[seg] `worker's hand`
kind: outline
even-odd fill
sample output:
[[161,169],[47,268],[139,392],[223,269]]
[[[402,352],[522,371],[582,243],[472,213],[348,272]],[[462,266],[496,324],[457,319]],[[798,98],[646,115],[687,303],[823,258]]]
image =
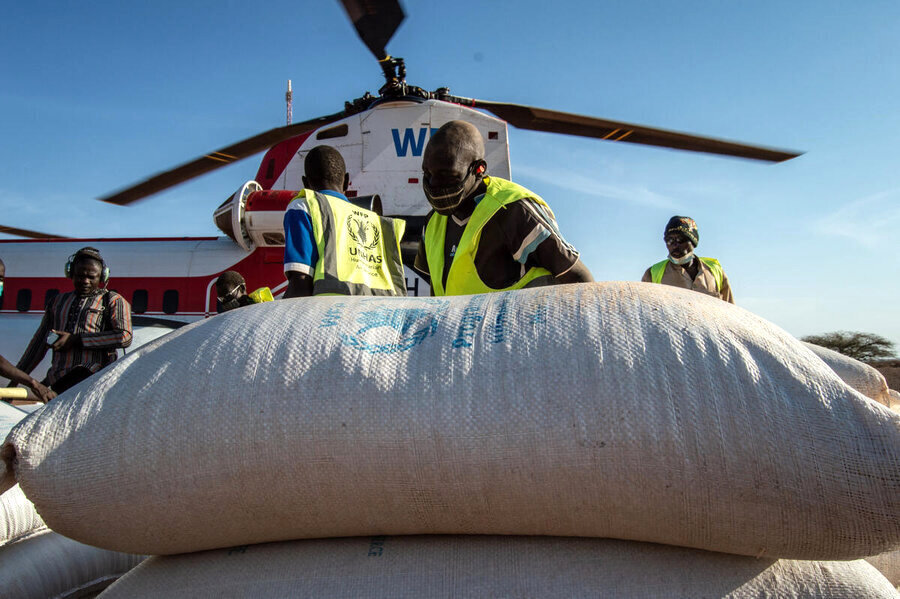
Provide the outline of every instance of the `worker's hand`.
[[45,386],[36,380],[32,379],[29,386],[40,401],[46,403],[57,397],[57,393],[48,387]]
[[77,337],[71,333],[63,331],[52,330],[52,332],[60,336],[50,347],[55,351],[61,351],[76,346]]

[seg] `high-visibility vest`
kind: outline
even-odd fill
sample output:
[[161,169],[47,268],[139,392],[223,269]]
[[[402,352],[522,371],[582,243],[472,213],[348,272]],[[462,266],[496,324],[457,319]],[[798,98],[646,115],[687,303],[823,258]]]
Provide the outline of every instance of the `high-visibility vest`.
[[[722,284],[724,276],[724,272],[718,260],[713,258],[697,256],[701,262],[707,266],[712,273],[716,283],[717,291],[721,292]],[[652,282],[657,284],[661,282],[666,266],[670,261],[666,259],[651,266],[650,271]]]
[[405,220],[382,217],[372,211],[357,207],[343,199],[306,189],[299,192],[295,199],[305,198],[308,208],[319,256],[313,275],[313,295],[351,295],[406,296],[406,286],[399,243],[405,229]]
[[464,230],[449,270],[445,289],[443,281],[446,228],[448,217],[434,212],[427,222],[424,237],[426,255],[434,296],[474,294],[510,290],[550,283],[553,279],[552,273],[543,267],[530,267],[515,284],[503,289],[495,289],[488,286],[480,279],[474,261],[483,228],[494,214],[507,205],[522,199],[530,199],[544,206],[553,217],[548,205],[538,196],[525,188],[506,180],[495,177],[484,177],[488,190],[475,208]]
[[265,302],[274,301],[274,298],[269,287],[262,287],[249,294],[250,299],[254,303],[260,303]]

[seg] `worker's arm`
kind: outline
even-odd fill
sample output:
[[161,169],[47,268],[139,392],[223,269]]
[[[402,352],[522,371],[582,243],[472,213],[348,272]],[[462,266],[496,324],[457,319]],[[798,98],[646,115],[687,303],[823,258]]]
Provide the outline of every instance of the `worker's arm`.
[[319,258],[318,249],[315,242],[313,229],[306,200],[301,197],[297,197],[289,205],[284,215],[283,224],[285,238],[284,261],[284,272],[289,284],[282,298],[306,297],[312,295],[313,287],[313,273]]
[[580,283],[593,282],[594,280],[588,268],[582,262],[579,257],[569,270],[556,276],[557,282],[561,284],[574,283]]
[[13,365],[0,355],[0,376],[7,378],[12,382],[24,385],[30,388],[41,401],[46,402],[56,397],[56,393]]
[[590,272],[580,259],[578,251],[562,237],[553,215],[543,205],[527,199],[510,204],[500,215],[502,220],[498,221],[513,259],[527,266],[541,267],[551,272],[558,284],[591,282],[594,280]]
[[52,318],[50,314],[50,307],[48,307],[37,330],[31,340],[23,355],[16,366],[20,370],[26,374],[30,374],[45,356],[49,347],[47,343],[47,337],[52,328]]
[[307,297],[312,295],[313,285],[313,279],[310,275],[296,271],[286,271],[286,276],[288,281],[288,285],[283,297],[285,299],[297,297]]

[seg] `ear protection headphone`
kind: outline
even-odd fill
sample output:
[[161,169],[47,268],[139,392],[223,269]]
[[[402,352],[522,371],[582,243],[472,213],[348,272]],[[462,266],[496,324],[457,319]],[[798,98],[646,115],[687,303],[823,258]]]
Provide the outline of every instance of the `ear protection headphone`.
[[79,257],[84,257],[99,261],[101,265],[100,283],[105,283],[109,280],[110,271],[102,257],[97,249],[92,247],[85,247],[80,249],[68,258],[64,268],[65,277],[72,279],[74,264]]

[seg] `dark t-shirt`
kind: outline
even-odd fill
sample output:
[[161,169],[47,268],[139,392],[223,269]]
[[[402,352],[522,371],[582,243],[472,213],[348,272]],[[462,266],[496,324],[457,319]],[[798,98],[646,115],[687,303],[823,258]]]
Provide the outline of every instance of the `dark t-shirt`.
[[[545,207],[529,199],[523,199],[507,205],[492,216],[483,228],[474,261],[478,275],[487,286],[496,289],[503,289],[516,283],[532,267],[543,267],[557,277],[571,269],[578,259],[578,251],[562,237],[555,220]],[[461,220],[455,215],[448,217],[445,237],[443,282],[445,287],[452,260],[466,226],[472,214]],[[430,280],[424,241],[424,237],[420,243],[413,268],[419,273]]]

